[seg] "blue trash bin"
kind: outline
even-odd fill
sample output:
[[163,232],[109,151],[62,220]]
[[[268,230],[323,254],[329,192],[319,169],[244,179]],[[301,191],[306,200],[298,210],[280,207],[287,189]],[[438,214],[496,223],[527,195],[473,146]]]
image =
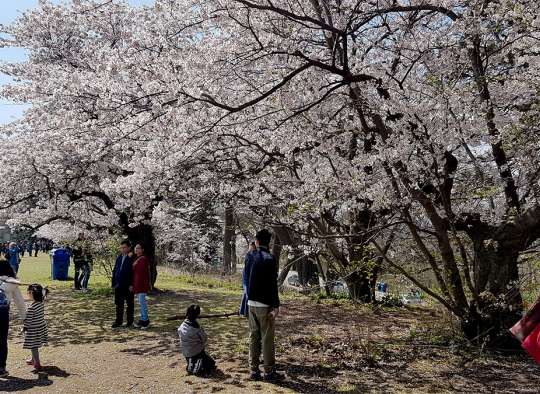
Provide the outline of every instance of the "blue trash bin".
[[68,280],[68,275],[70,260],[70,254],[68,250],[63,248],[60,248],[52,251],[52,280]]

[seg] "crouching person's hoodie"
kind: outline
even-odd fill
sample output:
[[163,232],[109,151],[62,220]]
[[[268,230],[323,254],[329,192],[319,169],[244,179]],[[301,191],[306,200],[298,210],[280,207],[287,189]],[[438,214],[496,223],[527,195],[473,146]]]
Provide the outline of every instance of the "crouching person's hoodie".
[[180,339],[181,345],[181,350],[184,357],[189,358],[193,357],[199,354],[204,351],[207,343],[207,336],[203,329],[199,325],[197,321],[193,321],[186,319],[180,326],[178,329],[178,334]]

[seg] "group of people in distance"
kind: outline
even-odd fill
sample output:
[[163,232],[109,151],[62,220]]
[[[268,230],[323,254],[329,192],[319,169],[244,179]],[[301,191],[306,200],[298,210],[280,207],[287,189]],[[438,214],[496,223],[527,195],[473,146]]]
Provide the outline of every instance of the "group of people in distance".
[[13,302],[17,308],[19,317],[23,324],[24,339],[23,348],[31,350],[31,356],[26,362],[34,367],[33,372],[38,372],[42,369],[39,352],[39,348],[46,344],[48,340],[47,324],[45,320],[44,301],[47,291],[40,285],[36,283],[32,284],[27,287],[27,297],[30,303],[26,304],[20,290],[21,283],[17,278],[16,272],[8,261],[2,258],[0,261],[0,377],[8,376],[6,365],[8,350],[8,339],[10,316],[10,306]]
[[[240,314],[248,318],[250,331],[250,348],[249,353],[250,379],[255,380],[276,381],[284,377],[276,371],[275,348],[275,321],[280,311],[280,303],[277,280],[279,267],[276,258],[271,254],[269,247],[272,235],[268,230],[263,229],[256,233],[256,240],[245,257],[245,264],[243,272],[243,286],[244,292],[240,307]],[[186,369],[189,374],[201,375],[211,372],[216,366],[215,361],[206,353],[207,336],[197,320],[200,314],[200,306],[192,305],[186,310],[186,318],[178,330],[182,352],[187,364]],[[262,364],[263,369],[262,374],[260,368]]]
[[5,256],[8,250],[17,250],[20,255],[20,257],[24,257],[27,253],[29,257],[37,257],[39,252],[43,252],[44,253],[48,252],[52,249],[53,243],[49,240],[41,239],[39,240],[34,240],[14,242],[8,242],[0,243],[0,253]]

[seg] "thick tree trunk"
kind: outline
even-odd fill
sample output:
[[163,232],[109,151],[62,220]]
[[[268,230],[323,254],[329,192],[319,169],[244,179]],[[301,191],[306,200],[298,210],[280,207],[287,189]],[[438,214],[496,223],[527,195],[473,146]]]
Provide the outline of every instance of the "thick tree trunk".
[[314,263],[306,256],[305,256],[299,260],[295,263],[295,268],[298,274],[300,285],[305,286],[316,283],[317,276],[316,267]]
[[283,247],[281,239],[279,233],[275,232],[274,231],[274,236],[271,253],[275,258],[279,266],[281,254]]
[[234,208],[228,204],[225,209],[224,225],[223,248],[223,272],[227,274],[231,273],[233,264],[233,260],[236,256],[232,253],[235,251],[235,237],[234,214]]
[[140,243],[143,248],[146,256],[149,260],[150,264],[150,277],[152,290],[154,289],[158,274],[157,271],[157,265],[156,248],[155,239],[152,226],[147,224],[140,224],[133,227],[128,226],[124,228],[127,237],[134,246]]
[[332,289],[328,284],[328,280],[327,271],[328,267],[327,264],[323,264],[319,255],[315,255],[315,260],[317,267],[319,277],[322,282],[322,285],[325,290],[327,296],[332,296]]
[[475,239],[473,243],[474,247],[474,256],[473,275],[478,299],[471,303],[470,310],[462,325],[465,335],[470,339],[493,346],[508,345],[509,338],[507,330],[520,318],[523,306],[523,302],[519,285],[519,272],[518,265],[519,251],[507,244],[490,239]]
[[368,270],[358,269],[345,276],[343,279],[347,285],[349,295],[352,300],[364,303],[369,303],[375,301],[374,292],[375,284],[377,276],[375,270]]
[[[363,237],[355,236],[348,239],[348,247],[349,261],[351,266],[355,267],[355,270],[346,275],[344,278],[348,288],[350,298],[358,302],[369,303],[375,301],[375,286],[380,267],[381,259],[374,257],[366,246]],[[371,212],[367,211],[354,211],[353,215],[354,219],[351,227],[352,233],[361,234],[363,229],[369,224],[371,216]]]
[[237,259],[236,240],[236,234],[235,231],[233,235],[233,239],[231,242],[231,268],[230,272],[234,274],[237,270]]

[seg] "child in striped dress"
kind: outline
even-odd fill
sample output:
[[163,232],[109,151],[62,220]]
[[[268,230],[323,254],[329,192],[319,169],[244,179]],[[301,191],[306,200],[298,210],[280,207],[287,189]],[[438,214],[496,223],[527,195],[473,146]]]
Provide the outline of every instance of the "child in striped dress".
[[25,349],[30,349],[33,357],[27,361],[28,364],[34,366],[34,372],[39,372],[41,365],[39,355],[39,348],[46,344],[48,339],[47,327],[44,316],[44,296],[42,286],[38,284],[33,284],[28,287],[28,294],[32,301],[31,305],[28,307],[23,329],[25,333],[25,337],[23,347]]

